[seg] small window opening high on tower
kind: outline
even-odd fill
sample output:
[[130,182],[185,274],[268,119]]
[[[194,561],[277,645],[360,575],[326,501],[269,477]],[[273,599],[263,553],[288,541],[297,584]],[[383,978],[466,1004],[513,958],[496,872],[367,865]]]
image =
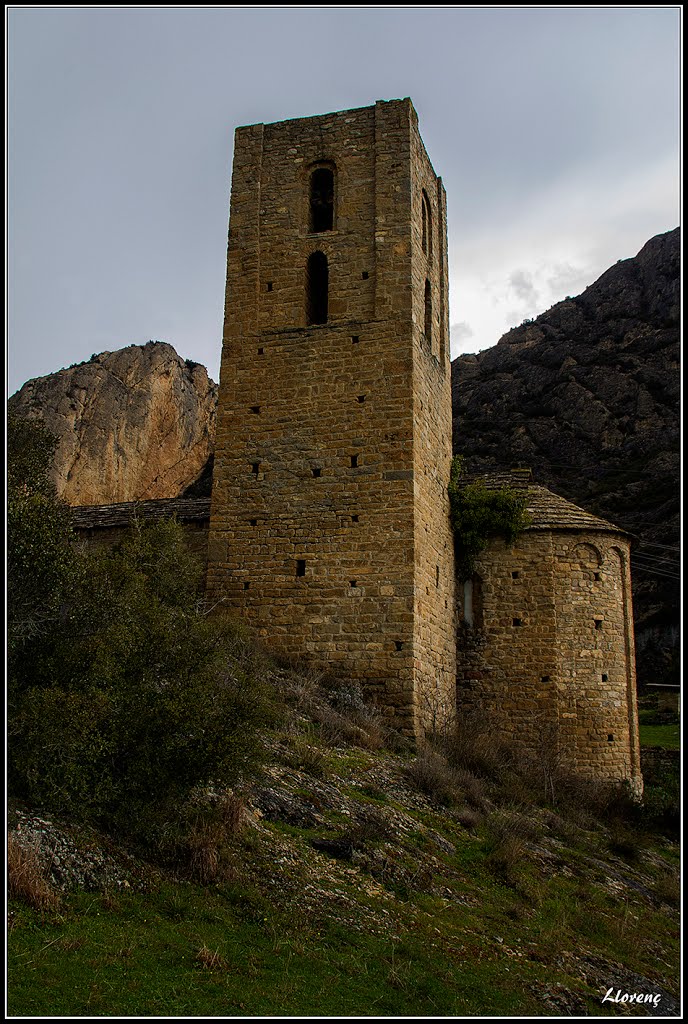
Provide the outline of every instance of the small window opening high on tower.
[[321,167],[314,170],[310,180],[310,232],[320,232],[332,230],[334,222],[334,174],[330,168]]
[[324,253],[318,251],[311,254],[308,258],[306,272],[306,312],[307,324],[312,325],[327,323],[328,315],[328,293],[329,275],[327,258]]
[[431,344],[432,342],[432,303],[431,286],[430,281],[426,279],[425,285],[424,302],[424,330],[426,341]]
[[432,218],[429,200],[425,190],[422,190],[421,203],[422,201],[422,248],[423,252],[430,256],[432,255]]

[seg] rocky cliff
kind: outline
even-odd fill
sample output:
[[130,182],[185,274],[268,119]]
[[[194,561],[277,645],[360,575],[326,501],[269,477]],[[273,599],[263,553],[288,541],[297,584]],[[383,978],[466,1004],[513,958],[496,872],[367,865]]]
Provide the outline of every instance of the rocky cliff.
[[170,345],[151,341],[144,346],[130,346],[118,351],[100,353],[89,361],[28,382],[9,401],[9,413],[39,418],[58,439],[53,479],[60,495],[72,505],[89,505],[176,496],[195,484],[212,453],[217,389],[202,365],[182,360]]
[[640,676],[646,681],[668,681],[677,652],[679,613],[679,431],[680,427],[679,274],[680,238],[678,229],[652,238],[634,259],[619,261],[578,297],[569,298],[504,335],[497,345],[478,354],[460,356],[453,363],[454,451],[465,456],[470,471],[501,469],[519,465],[532,467],[538,482],[635,535],[633,574]]

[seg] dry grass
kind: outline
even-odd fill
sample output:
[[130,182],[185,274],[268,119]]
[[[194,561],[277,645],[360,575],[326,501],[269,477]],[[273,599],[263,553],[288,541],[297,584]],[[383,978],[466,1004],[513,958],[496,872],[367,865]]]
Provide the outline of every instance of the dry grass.
[[49,883],[46,871],[40,859],[37,847],[25,847],[12,835],[8,835],[8,882],[10,895],[22,899],[39,912],[56,910],[60,902],[59,895]]
[[204,944],[197,952],[195,958],[195,963],[201,968],[205,970],[227,970],[227,964],[224,958],[220,955],[218,950],[212,951]]
[[653,887],[653,892],[656,898],[662,903],[664,903],[671,907],[679,908],[681,900],[681,890],[680,877],[676,874],[665,873],[658,878]]
[[423,749],[408,767],[406,773],[408,779],[415,787],[435,801],[445,806],[452,806],[460,802],[462,793],[455,774],[442,755],[431,749]]
[[488,851],[485,863],[490,870],[509,884],[513,884],[517,878],[517,869],[525,856],[527,847],[528,829],[525,821],[517,815],[500,812],[494,812],[487,821],[486,828]]
[[228,833],[234,836],[239,834],[244,828],[246,821],[246,802],[245,798],[237,794],[227,791],[220,799],[219,806],[224,827]]
[[246,822],[246,803],[244,798],[229,791],[221,796],[208,817],[199,817],[190,828],[187,834],[185,843],[188,866],[192,877],[203,884],[226,880],[232,873],[226,857],[226,851],[229,840],[240,833]]

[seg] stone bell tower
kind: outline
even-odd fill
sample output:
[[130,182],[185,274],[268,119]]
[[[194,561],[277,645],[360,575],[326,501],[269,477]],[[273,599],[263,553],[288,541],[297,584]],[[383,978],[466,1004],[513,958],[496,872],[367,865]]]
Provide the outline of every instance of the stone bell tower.
[[455,710],[455,629],[453,548],[447,492],[451,458],[451,413],[445,192],[428,159],[409,98],[326,115],[239,128],[236,132],[232,183],[225,314],[208,565],[208,592],[246,620],[274,652],[297,657],[343,680],[357,682],[395,727],[416,736],[447,721]]

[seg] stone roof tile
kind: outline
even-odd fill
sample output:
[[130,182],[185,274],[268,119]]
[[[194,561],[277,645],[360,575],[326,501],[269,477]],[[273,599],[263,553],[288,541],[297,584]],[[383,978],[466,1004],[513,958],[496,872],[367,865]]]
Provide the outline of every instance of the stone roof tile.
[[71,521],[74,529],[86,529],[125,526],[137,518],[153,521],[173,517],[184,521],[210,519],[210,498],[168,498],[103,505],[71,507]]
[[517,470],[467,475],[463,478],[466,484],[481,482],[488,489],[508,488],[512,490],[527,492],[526,508],[531,518],[528,529],[551,530],[555,529],[604,531],[628,535],[627,531],[586,511],[541,485],[533,484],[531,469],[515,469]]

